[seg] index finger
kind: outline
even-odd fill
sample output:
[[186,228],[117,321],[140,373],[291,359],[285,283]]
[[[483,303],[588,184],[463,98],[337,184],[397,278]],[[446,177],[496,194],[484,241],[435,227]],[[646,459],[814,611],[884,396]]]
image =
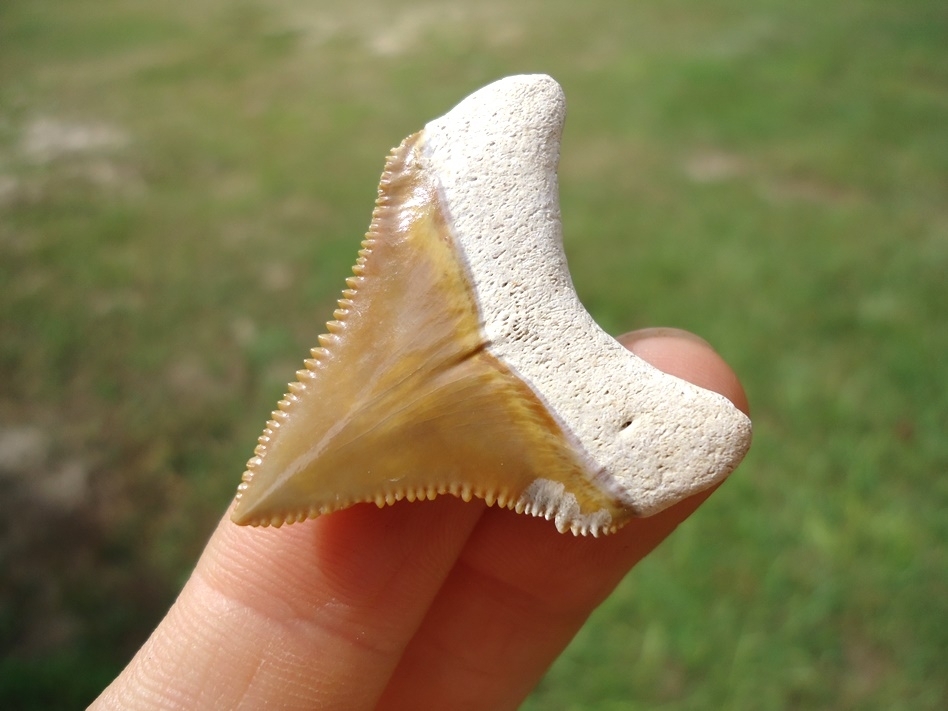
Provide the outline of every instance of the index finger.
[[[226,518],[212,537],[196,569],[169,614],[132,662],[96,703],[101,707],[142,708],[253,707],[311,708],[317,706],[357,709],[380,706],[452,707],[470,702],[488,709],[518,704],[589,614],[635,562],[652,549],[708,495],[702,494],[648,519],[637,520],[613,536],[593,541],[560,534],[547,522],[446,497],[431,502],[400,504],[381,510],[366,504],[279,530],[236,527]],[[738,402],[742,396],[730,370],[710,348],[673,336],[660,340],[640,339],[632,344],[660,369],[674,362],[682,377],[709,376],[701,383]]]

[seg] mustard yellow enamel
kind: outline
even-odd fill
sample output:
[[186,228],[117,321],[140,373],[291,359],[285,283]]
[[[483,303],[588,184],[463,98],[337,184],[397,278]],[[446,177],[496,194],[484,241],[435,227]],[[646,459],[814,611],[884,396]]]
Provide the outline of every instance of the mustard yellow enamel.
[[233,518],[239,524],[278,525],[338,510],[358,502],[392,503],[402,498],[430,498],[443,493],[479,498],[513,508],[536,477],[560,483],[576,498],[582,515],[608,510],[615,524],[630,516],[592,481],[559,425],[529,387],[485,349],[475,297],[464,266],[454,246],[435,186],[419,166],[420,134],[415,134],[397,148],[387,162],[371,227],[334,321],[295,384],[266,428],[240,488]]

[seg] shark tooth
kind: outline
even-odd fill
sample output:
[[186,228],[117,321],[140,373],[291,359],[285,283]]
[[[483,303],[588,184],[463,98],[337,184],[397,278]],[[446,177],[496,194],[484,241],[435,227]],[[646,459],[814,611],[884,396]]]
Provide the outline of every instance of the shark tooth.
[[551,519],[560,531],[596,535],[611,532],[635,516],[648,516],[723,479],[740,461],[750,445],[751,421],[723,397],[661,372],[634,355],[598,327],[580,303],[571,282],[562,245],[556,174],[566,101],[558,84],[545,75],[507,77],[478,91],[394,149],[384,168],[371,225],[332,321],[265,428],[240,484],[232,519],[239,524],[279,526],[367,502],[383,505],[449,494]]

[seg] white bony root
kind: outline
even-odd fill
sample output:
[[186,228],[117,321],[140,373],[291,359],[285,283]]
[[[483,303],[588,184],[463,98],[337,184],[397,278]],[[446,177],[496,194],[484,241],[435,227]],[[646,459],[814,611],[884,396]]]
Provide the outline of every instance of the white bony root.
[[[489,350],[528,383],[576,442],[598,483],[641,516],[652,514],[723,479],[737,465],[750,445],[751,421],[724,397],[663,373],[631,353],[597,326],[578,300],[563,252],[557,181],[560,140],[565,114],[565,100],[559,84],[545,74],[508,77],[477,91],[444,116],[427,124],[423,135],[425,160],[440,188],[453,232],[471,275]],[[540,479],[530,495],[531,506],[554,514],[558,527],[571,516],[569,500]],[[605,524],[589,521],[590,532]]]

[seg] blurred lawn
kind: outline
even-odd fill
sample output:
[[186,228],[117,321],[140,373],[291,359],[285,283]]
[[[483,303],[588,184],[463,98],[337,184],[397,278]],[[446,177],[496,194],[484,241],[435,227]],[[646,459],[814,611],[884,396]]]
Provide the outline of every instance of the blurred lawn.
[[63,707],[86,702],[117,672],[167,608],[232,493],[261,426],[332,310],[370,216],[378,174],[389,148],[476,88],[505,74],[543,70],[563,83],[570,103],[560,182],[568,255],[580,296],[607,330],[670,324],[694,330],[715,344],[745,380],[754,410],[756,445],[735,478],[604,603],[527,703],[526,709],[945,709],[948,700],[948,6],[942,1],[695,0],[502,2],[235,0],[5,0],[0,6],[0,440],[0,708]]

